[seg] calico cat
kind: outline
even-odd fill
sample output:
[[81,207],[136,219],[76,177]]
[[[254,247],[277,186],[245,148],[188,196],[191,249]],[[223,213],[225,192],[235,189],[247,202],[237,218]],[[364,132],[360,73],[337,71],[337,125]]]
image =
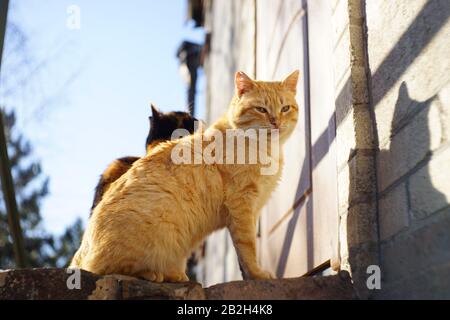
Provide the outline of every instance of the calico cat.
[[[227,113],[205,131],[177,140],[161,143],[150,151],[146,156],[136,161],[128,171],[111,185],[111,189],[97,206],[84,234],[81,245],[71,262],[71,266],[99,274],[109,274],[116,273],[134,276],[157,282],[179,282],[188,280],[185,272],[186,261],[193,249],[208,235],[214,231],[225,227],[229,229],[245,278],[256,279],[272,278],[271,274],[259,268],[256,257],[256,222],[260,211],[279,181],[283,160],[282,150],[273,150],[270,146],[266,149],[267,155],[278,164],[278,170],[271,175],[261,175],[262,163],[231,164],[227,162],[205,163],[174,163],[174,150],[184,145],[200,145],[201,151],[206,152],[213,145],[212,137],[218,134],[224,136],[239,129],[278,129],[280,146],[286,141],[295,128],[298,117],[298,107],[295,97],[299,72],[295,71],[282,82],[254,81],[242,72],[236,73],[235,80],[236,93],[232,100]],[[190,154],[195,157],[200,152],[193,147]],[[258,137],[258,145],[265,141]],[[250,143],[244,146],[250,152]],[[219,150],[216,155],[222,156]]]
[[[195,122],[199,121],[186,112],[177,111],[164,113],[159,111],[153,104],[151,104],[152,116],[149,117],[150,127],[146,142],[146,152],[149,152],[151,148],[163,141],[170,140],[172,135],[172,132],[177,129],[186,129],[191,135],[194,131]],[[98,183],[95,189],[95,193],[90,215],[92,215],[93,210],[101,200],[105,192],[109,189],[110,185],[126,172],[139,157],[128,156],[114,160],[101,175]]]

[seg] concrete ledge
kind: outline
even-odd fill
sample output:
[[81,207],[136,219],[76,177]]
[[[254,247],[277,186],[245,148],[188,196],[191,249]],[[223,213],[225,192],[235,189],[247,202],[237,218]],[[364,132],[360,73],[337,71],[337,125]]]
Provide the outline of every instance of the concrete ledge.
[[348,272],[340,272],[339,274],[331,276],[304,277],[283,279],[247,281],[237,281],[215,285],[205,289],[207,299],[216,300],[287,300],[291,299],[302,300],[350,300],[356,298]]
[[350,277],[345,271],[337,275],[325,277],[304,277],[288,279],[248,281],[238,281],[216,285],[205,289],[199,284],[194,282],[176,283],[155,283],[131,277],[119,275],[100,276],[81,270],[79,280],[79,288],[69,289],[68,283],[73,284],[74,274],[69,272],[65,269],[47,268],[40,269],[24,269],[0,271],[0,300],[116,300],[149,299],[192,300],[217,299],[255,299],[354,299],[355,297]]

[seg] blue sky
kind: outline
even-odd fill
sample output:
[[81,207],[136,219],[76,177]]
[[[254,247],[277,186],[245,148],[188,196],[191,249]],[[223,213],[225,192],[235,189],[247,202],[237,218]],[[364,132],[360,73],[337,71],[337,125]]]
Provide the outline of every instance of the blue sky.
[[[185,24],[185,0],[160,1],[148,0],[121,1],[117,0],[11,0],[10,18],[19,24],[29,37],[28,49],[36,59],[47,59],[45,69],[40,76],[29,78],[34,88],[42,88],[35,94],[24,94],[20,102],[15,103],[19,118],[19,126],[34,147],[36,157],[41,160],[44,173],[50,177],[50,194],[43,202],[42,211],[44,226],[50,232],[59,233],[79,216],[87,220],[95,186],[100,174],[114,158],[129,155],[142,155],[148,127],[149,103],[153,102],[164,111],[183,110],[186,104],[186,86],[179,73],[176,49],[184,38],[199,42],[203,41],[203,32]],[[71,4],[80,7],[81,30],[69,30],[66,25],[68,17],[67,9]],[[44,110],[36,115],[26,110],[41,110],[42,96],[52,98]],[[203,109],[203,78],[199,84],[199,109]],[[65,84],[73,75],[77,75],[67,88]],[[202,117],[201,110],[197,116]]]

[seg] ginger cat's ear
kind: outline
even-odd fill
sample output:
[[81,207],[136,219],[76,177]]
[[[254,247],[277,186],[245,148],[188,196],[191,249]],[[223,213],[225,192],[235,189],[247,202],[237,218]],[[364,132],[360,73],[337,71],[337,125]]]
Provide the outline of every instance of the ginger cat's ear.
[[239,98],[244,94],[252,90],[254,86],[253,80],[249,77],[248,77],[244,72],[240,71],[235,73],[235,82],[236,94],[237,94]]
[[297,85],[299,77],[299,70],[296,70],[290,74],[282,83],[288,90],[294,92],[292,93],[296,93],[297,89]]

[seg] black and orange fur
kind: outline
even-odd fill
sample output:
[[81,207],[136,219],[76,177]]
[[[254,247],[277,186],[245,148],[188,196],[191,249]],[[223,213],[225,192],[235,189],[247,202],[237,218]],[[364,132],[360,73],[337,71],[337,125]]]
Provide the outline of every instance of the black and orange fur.
[[[179,129],[186,129],[191,134],[194,132],[196,119],[188,113],[179,111],[165,113],[158,111],[154,105],[151,105],[152,115],[153,116],[149,117],[150,123],[150,127],[146,142],[146,152],[149,152],[149,150],[159,143],[165,141],[170,140],[174,130]],[[134,162],[138,160],[140,157],[128,156],[113,161],[102,174],[96,187],[93,203],[91,209],[91,216],[94,209],[101,200],[103,196],[113,182],[115,181],[131,168]]]

